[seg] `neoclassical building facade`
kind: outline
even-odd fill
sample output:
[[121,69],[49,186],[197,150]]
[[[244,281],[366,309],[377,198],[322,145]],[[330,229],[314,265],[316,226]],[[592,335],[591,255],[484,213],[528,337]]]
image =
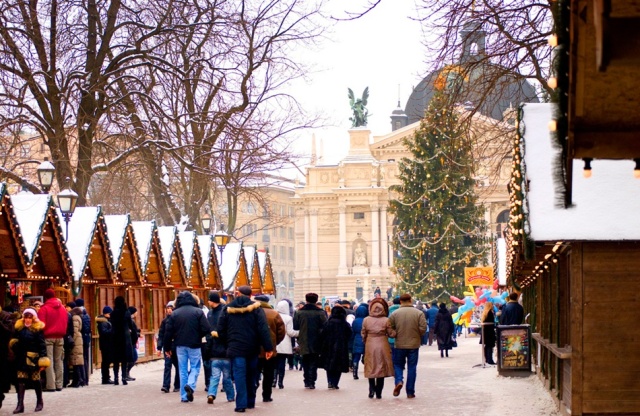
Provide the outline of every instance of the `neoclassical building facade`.
[[[349,131],[350,143],[348,154],[336,165],[317,165],[314,158],[307,169],[305,184],[296,188],[292,203],[296,211],[295,219],[296,267],[294,282],[294,299],[303,299],[306,292],[315,292],[321,296],[335,296],[352,299],[370,299],[378,286],[383,293],[397,281],[393,272],[393,255],[390,242],[393,238],[393,216],[388,213],[389,200],[394,197],[389,190],[390,185],[399,184],[397,162],[411,155],[403,144],[404,137],[412,137],[419,124],[418,122],[397,129],[386,135],[372,137],[368,128],[356,128]],[[509,130],[514,129],[511,125],[479,115],[472,116],[471,133],[476,141],[477,191],[486,209],[486,218],[492,237],[499,233],[508,219],[508,198],[507,185],[511,163],[509,151]]]

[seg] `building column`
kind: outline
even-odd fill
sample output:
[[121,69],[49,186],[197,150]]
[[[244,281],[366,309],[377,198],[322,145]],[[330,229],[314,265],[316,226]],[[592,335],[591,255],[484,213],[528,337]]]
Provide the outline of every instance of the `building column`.
[[379,212],[379,205],[380,204],[376,203],[371,205],[372,216],[371,227],[371,242],[372,240],[371,249],[371,265],[370,273],[373,275],[378,275],[380,272],[380,250],[381,242],[380,235]]
[[309,210],[305,210],[304,213],[304,245],[303,243],[304,249],[304,269],[305,271],[309,270],[310,264],[310,231]]
[[388,239],[387,216],[387,206],[383,205],[380,212],[381,222],[380,228],[381,230],[381,264],[383,273],[387,274],[389,265],[389,248]]
[[310,261],[310,277],[319,277],[318,248],[318,208],[310,209],[310,230],[311,238]]
[[348,273],[347,264],[347,247],[346,212],[346,204],[339,204],[339,262],[338,275],[345,275]]

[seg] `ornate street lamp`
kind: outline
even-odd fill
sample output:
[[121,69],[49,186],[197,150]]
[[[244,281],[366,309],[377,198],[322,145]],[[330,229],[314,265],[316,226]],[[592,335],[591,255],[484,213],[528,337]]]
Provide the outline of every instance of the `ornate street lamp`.
[[[61,191],[57,196],[58,206],[63,216],[65,223],[66,229],[65,233],[67,244],[69,240],[69,222],[75,210],[78,198],[78,194],[71,189],[70,182],[70,178],[66,177],[67,188]],[[81,288],[81,277],[76,281],[72,276],[72,292],[74,297],[79,295]]]
[[356,298],[359,302],[363,296],[363,290],[362,283],[360,279],[356,279]]
[[207,211],[201,218],[201,225],[203,230],[205,234],[209,234],[211,229],[212,219],[210,215],[209,215]]
[[215,239],[216,244],[219,248],[220,252],[220,265],[222,264],[223,260],[223,252],[225,247],[229,242],[231,238],[229,234],[224,231],[224,226],[225,225],[221,224],[220,229],[214,236],[214,241]]
[[40,185],[44,193],[48,193],[52,185],[54,177],[55,168],[53,164],[45,157],[43,162],[39,166],[37,169],[37,174]]

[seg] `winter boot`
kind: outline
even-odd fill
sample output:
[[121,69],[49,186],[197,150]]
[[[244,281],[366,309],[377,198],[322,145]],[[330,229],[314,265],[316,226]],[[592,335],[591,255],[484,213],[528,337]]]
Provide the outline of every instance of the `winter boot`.
[[376,386],[376,382],[374,378],[370,378],[368,379],[369,383],[369,392],[368,396],[369,398],[373,398],[375,394]]
[[496,364],[493,359],[493,347],[489,346],[485,346],[485,360],[486,364],[492,365],[496,365]]
[[359,364],[358,362],[354,362],[353,365],[353,376],[354,380],[358,380],[359,379],[358,374],[358,370]]
[[34,412],[38,412],[43,410],[43,402],[42,391],[42,387],[40,383],[36,383],[35,388],[36,395],[37,399],[37,403]]
[[114,383],[112,384],[116,385],[119,385],[119,373],[118,371],[114,369]]
[[383,398],[381,397],[382,391],[384,387],[384,378],[376,378],[375,385],[375,392],[377,400]]
[[25,388],[25,384],[23,383],[17,383],[16,388],[18,399],[16,408],[13,412],[13,414],[25,413],[24,412],[24,402]]
[[442,350],[440,350],[441,358],[445,357],[444,356],[444,351]]

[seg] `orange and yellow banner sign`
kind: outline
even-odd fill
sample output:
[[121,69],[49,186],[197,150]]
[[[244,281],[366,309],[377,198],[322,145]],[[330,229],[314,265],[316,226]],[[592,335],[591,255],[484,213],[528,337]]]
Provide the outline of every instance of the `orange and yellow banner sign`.
[[465,267],[464,274],[465,272],[465,285],[482,286],[489,286],[493,285],[494,278],[493,267]]

